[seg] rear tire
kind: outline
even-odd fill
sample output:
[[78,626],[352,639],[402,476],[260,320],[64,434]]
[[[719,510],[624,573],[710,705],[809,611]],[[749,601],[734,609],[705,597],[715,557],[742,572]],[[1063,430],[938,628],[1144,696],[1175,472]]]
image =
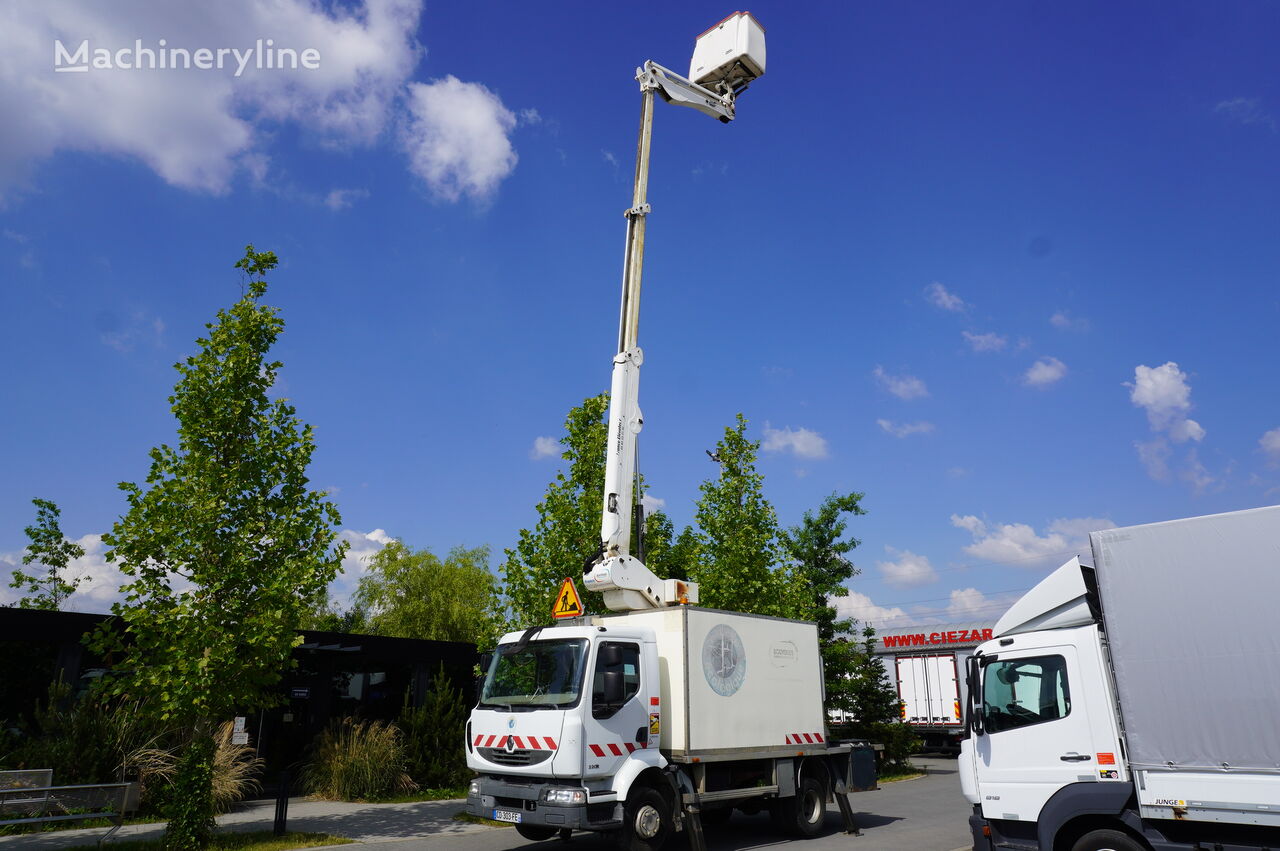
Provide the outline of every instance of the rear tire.
[[652,787],[644,786],[633,791],[625,806],[625,822],[619,837],[620,847],[626,851],[659,851],[665,846],[673,830],[673,813],[671,805],[666,796]]
[[1072,847],[1072,851],[1148,851],[1147,847],[1126,833],[1116,830],[1105,829],[1090,832],[1078,840]]
[[776,826],[787,833],[804,838],[814,837],[821,832],[825,816],[826,790],[824,784],[818,779],[806,776],[799,779],[795,796],[776,800],[771,809],[771,815]]

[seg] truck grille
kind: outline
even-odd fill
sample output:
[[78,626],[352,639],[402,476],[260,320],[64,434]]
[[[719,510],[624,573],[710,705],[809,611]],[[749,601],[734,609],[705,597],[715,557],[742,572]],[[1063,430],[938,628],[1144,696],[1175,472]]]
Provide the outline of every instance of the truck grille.
[[481,757],[495,764],[507,766],[524,766],[535,765],[545,761],[550,757],[552,752],[548,750],[531,750],[517,749],[509,752],[503,748],[477,748]]

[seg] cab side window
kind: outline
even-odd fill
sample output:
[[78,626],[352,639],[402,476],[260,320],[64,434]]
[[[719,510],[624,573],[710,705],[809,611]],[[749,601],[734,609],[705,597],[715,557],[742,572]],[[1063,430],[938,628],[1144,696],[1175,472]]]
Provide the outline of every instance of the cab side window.
[[1057,655],[1000,660],[985,666],[983,677],[983,719],[987,732],[993,733],[1056,720],[1067,716],[1071,712],[1070,695],[1064,657]]
[[[597,661],[593,676],[593,696],[592,713],[595,718],[609,718],[638,693],[640,684],[640,646],[636,644],[625,642],[602,642],[597,653]],[[620,692],[611,695],[605,684],[609,679],[620,683]]]

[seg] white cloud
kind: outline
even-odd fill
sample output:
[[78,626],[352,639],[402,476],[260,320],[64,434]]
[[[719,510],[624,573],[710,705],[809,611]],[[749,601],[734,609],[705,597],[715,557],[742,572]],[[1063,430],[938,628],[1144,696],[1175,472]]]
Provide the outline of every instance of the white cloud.
[[[372,144],[382,132],[393,104],[418,61],[420,49],[414,37],[422,7],[421,0],[369,0],[355,9],[305,0],[226,0],[201,6],[197,16],[187,6],[159,0],[118,0],[109,4],[85,0],[66,0],[56,3],[0,3],[0,113],[6,115],[6,131],[0,139],[0,192],[24,181],[37,162],[58,151],[80,151],[139,160],[174,187],[216,193],[225,193],[238,169],[253,167],[248,157],[269,145],[279,123],[298,123],[314,141],[330,145]],[[259,39],[274,38],[277,48],[320,51],[318,69],[259,69],[251,61],[239,77],[236,59],[228,56],[223,70],[120,69],[56,75],[51,71],[55,38],[74,50],[87,38],[90,50],[132,48],[140,38],[144,47],[159,51],[162,37],[168,49],[252,48]]]
[[948,615],[957,620],[969,617],[975,617],[986,620],[990,604],[986,596],[975,588],[970,588],[951,590],[947,611]]
[[874,377],[887,391],[901,399],[906,400],[928,396],[929,394],[926,384],[918,378],[907,374],[896,376],[887,374],[881,366],[877,366],[873,372]]
[[951,525],[967,530],[973,537],[975,542],[963,548],[966,553],[985,562],[1012,564],[1031,567],[1055,566],[1075,554],[1085,551],[1088,545],[1088,532],[1114,528],[1114,523],[1104,518],[1063,518],[1052,521],[1043,535],[1037,534],[1034,528],[1026,524],[997,524],[990,526],[978,517],[970,515],[951,515]]
[[127,319],[122,320],[112,312],[101,313],[98,318],[99,325],[103,328],[99,338],[102,343],[122,353],[131,351],[141,342],[149,343],[158,348],[163,347],[163,337],[166,325],[160,317],[150,315],[143,311],[133,311]]
[[642,503],[646,514],[651,514],[655,512],[664,510],[666,506],[666,500],[647,493],[642,496]]
[[1280,426],[1263,434],[1259,441],[1259,446],[1272,464],[1280,464]]
[[887,433],[901,439],[914,434],[927,434],[935,431],[935,424],[925,421],[920,421],[912,423],[903,423],[899,424],[887,419],[877,419],[877,424]]
[[933,282],[926,287],[924,291],[925,297],[931,304],[940,309],[952,312],[963,312],[967,306],[961,298],[947,290],[945,286],[938,282]]
[[335,188],[328,193],[324,200],[324,204],[330,209],[336,211],[350,207],[357,201],[369,197],[369,191],[362,188],[353,188],[349,189]]
[[890,628],[907,619],[906,611],[897,607],[884,607],[874,604],[869,596],[858,592],[850,591],[846,596],[836,597],[829,601],[840,619],[853,618],[861,624],[869,624],[879,629]]
[[986,352],[1003,350],[1008,344],[1007,338],[994,332],[982,334],[976,334],[966,331],[962,331],[962,335],[975,352]]
[[1086,333],[1090,328],[1090,323],[1087,319],[1081,318],[1072,318],[1064,311],[1057,311],[1051,316],[1049,321],[1052,326],[1061,330],[1069,331],[1079,333]]
[[555,456],[560,454],[560,447],[558,442],[554,437],[546,436],[539,436],[535,438],[532,448],[529,453],[529,457],[533,460],[538,460],[549,457]]
[[1237,97],[1221,101],[1215,105],[1214,112],[1240,124],[1247,125],[1262,125],[1270,128],[1273,133],[1277,131],[1277,120],[1263,108],[1260,99],[1255,97]]
[[1159,367],[1153,368],[1142,365],[1136,366],[1134,383],[1125,385],[1131,388],[1130,398],[1133,404],[1144,409],[1147,415],[1150,427],[1155,432],[1166,432],[1172,441],[1180,443],[1190,440],[1199,441],[1205,436],[1205,431],[1196,421],[1188,419],[1187,415],[1193,407],[1190,399],[1191,388],[1187,382],[1187,375],[1179,369],[1177,363],[1170,361]]
[[490,199],[502,181],[513,172],[518,158],[508,136],[517,124],[516,116],[505,107],[498,96],[481,84],[461,81],[451,75],[428,83],[411,83],[408,88],[407,106],[409,118],[402,130],[401,142],[410,159],[410,170],[424,181],[435,195],[454,202],[464,196],[480,201]]
[[613,153],[607,150],[601,149],[601,153],[602,159],[616,169],[620,166],[619,161]]
[[[66,574],[69,579],[85,578],[63,606],[64,610],[102,614],[110,612],[112,605],[125,599],[119,588],[132,579],[124,575],[116,564],[105,560],[106,549],[101,534],[88,534],[74,540],[85,550],[85,555],[69,564]],[[382,528],[366,533],[344,528],[337,538],[351,545],[342,563],[342,572],[330,586],[329,593],[345,610],[360,578],[367,569],[367,559],[393,540]],[[0,584],[0,605],[15,603],[22,595],[19,590],[6,587],[11,571],[21,565],[22,552],[14,553],[0,553],[0,571],[5,581]],[[176,577],[172,581],[173,590],[181,591],[191,586],[186,580]],[[39,564],[26,569],[38,568]]]
[[1066,365],[1056,358],[1047,356],[1039,359],[1024,373],[1024,383],[1030,386],[1040,388],[1048,387],[1063,378],[1068,371]]
[[828,442],[817,432],[804,428],[792,430],[789,426],[777,430],[766,423],[763,431],[764,437],[762,445],[763,450],[769,452],[792,452],[796,457],[818,459],[828,457]]
[[345,542],[350,546],[341,564],[341,571],[329,587],[328,592],[331,599],[337,606],[339,610],[346,610],[349,606],[360,579],[368,570],[368,562],[370,558],[395,539],[380,527],[366,533],[351,529],[342,529],[338,536],[339,542]]
[[908,550],[898,550],[886,544],[885,551],[894,561],[878,561],[877,566],[887,584],[897,588],[914,587],[937,582],[938,576],[927,557],[916,554]]
[[1186,463],[1179,475],[1181,479],[1189,483],[1196,494],[1202,494],[1209,491],[1218,489],[1221,484],[1217,477],[1213,476],[1200,461],[1196,451],[1193,447],[1187,454]]
[[1168,481],[1170,477],[1168,462],[1172,452],[1168,442],[1165,438],[1159,436],[1150,441],[1136,441],[1134,445],[1139,457],[1150,478],[1159,481]]

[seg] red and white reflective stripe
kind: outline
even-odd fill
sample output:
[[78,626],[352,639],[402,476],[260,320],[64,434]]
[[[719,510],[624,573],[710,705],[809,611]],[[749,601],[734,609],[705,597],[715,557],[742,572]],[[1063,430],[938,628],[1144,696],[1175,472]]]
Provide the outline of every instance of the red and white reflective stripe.
[[790,745],[811,744],[821,744],[825,741],[822,733],[791,733],[786,736],[785,743]]
[[623,755],[623,749],[629,754],[633,753],[639,748],[646,748],[647,744],[638,746],[634,743],[627,742],[620,745],[615,743],[597,744],[589,744],[588,746],[592,753],[597,757],[604,757],[610,754],[615,757]]
[[525,737],[509,736],[486,735],[482,733],[477,735],[473,744],[478,747],[504,748],[509,737],[514,746],[519,749],[550,750],[557,750],[557,744],[554,738],[548,736],[540,737],[529,736]]

